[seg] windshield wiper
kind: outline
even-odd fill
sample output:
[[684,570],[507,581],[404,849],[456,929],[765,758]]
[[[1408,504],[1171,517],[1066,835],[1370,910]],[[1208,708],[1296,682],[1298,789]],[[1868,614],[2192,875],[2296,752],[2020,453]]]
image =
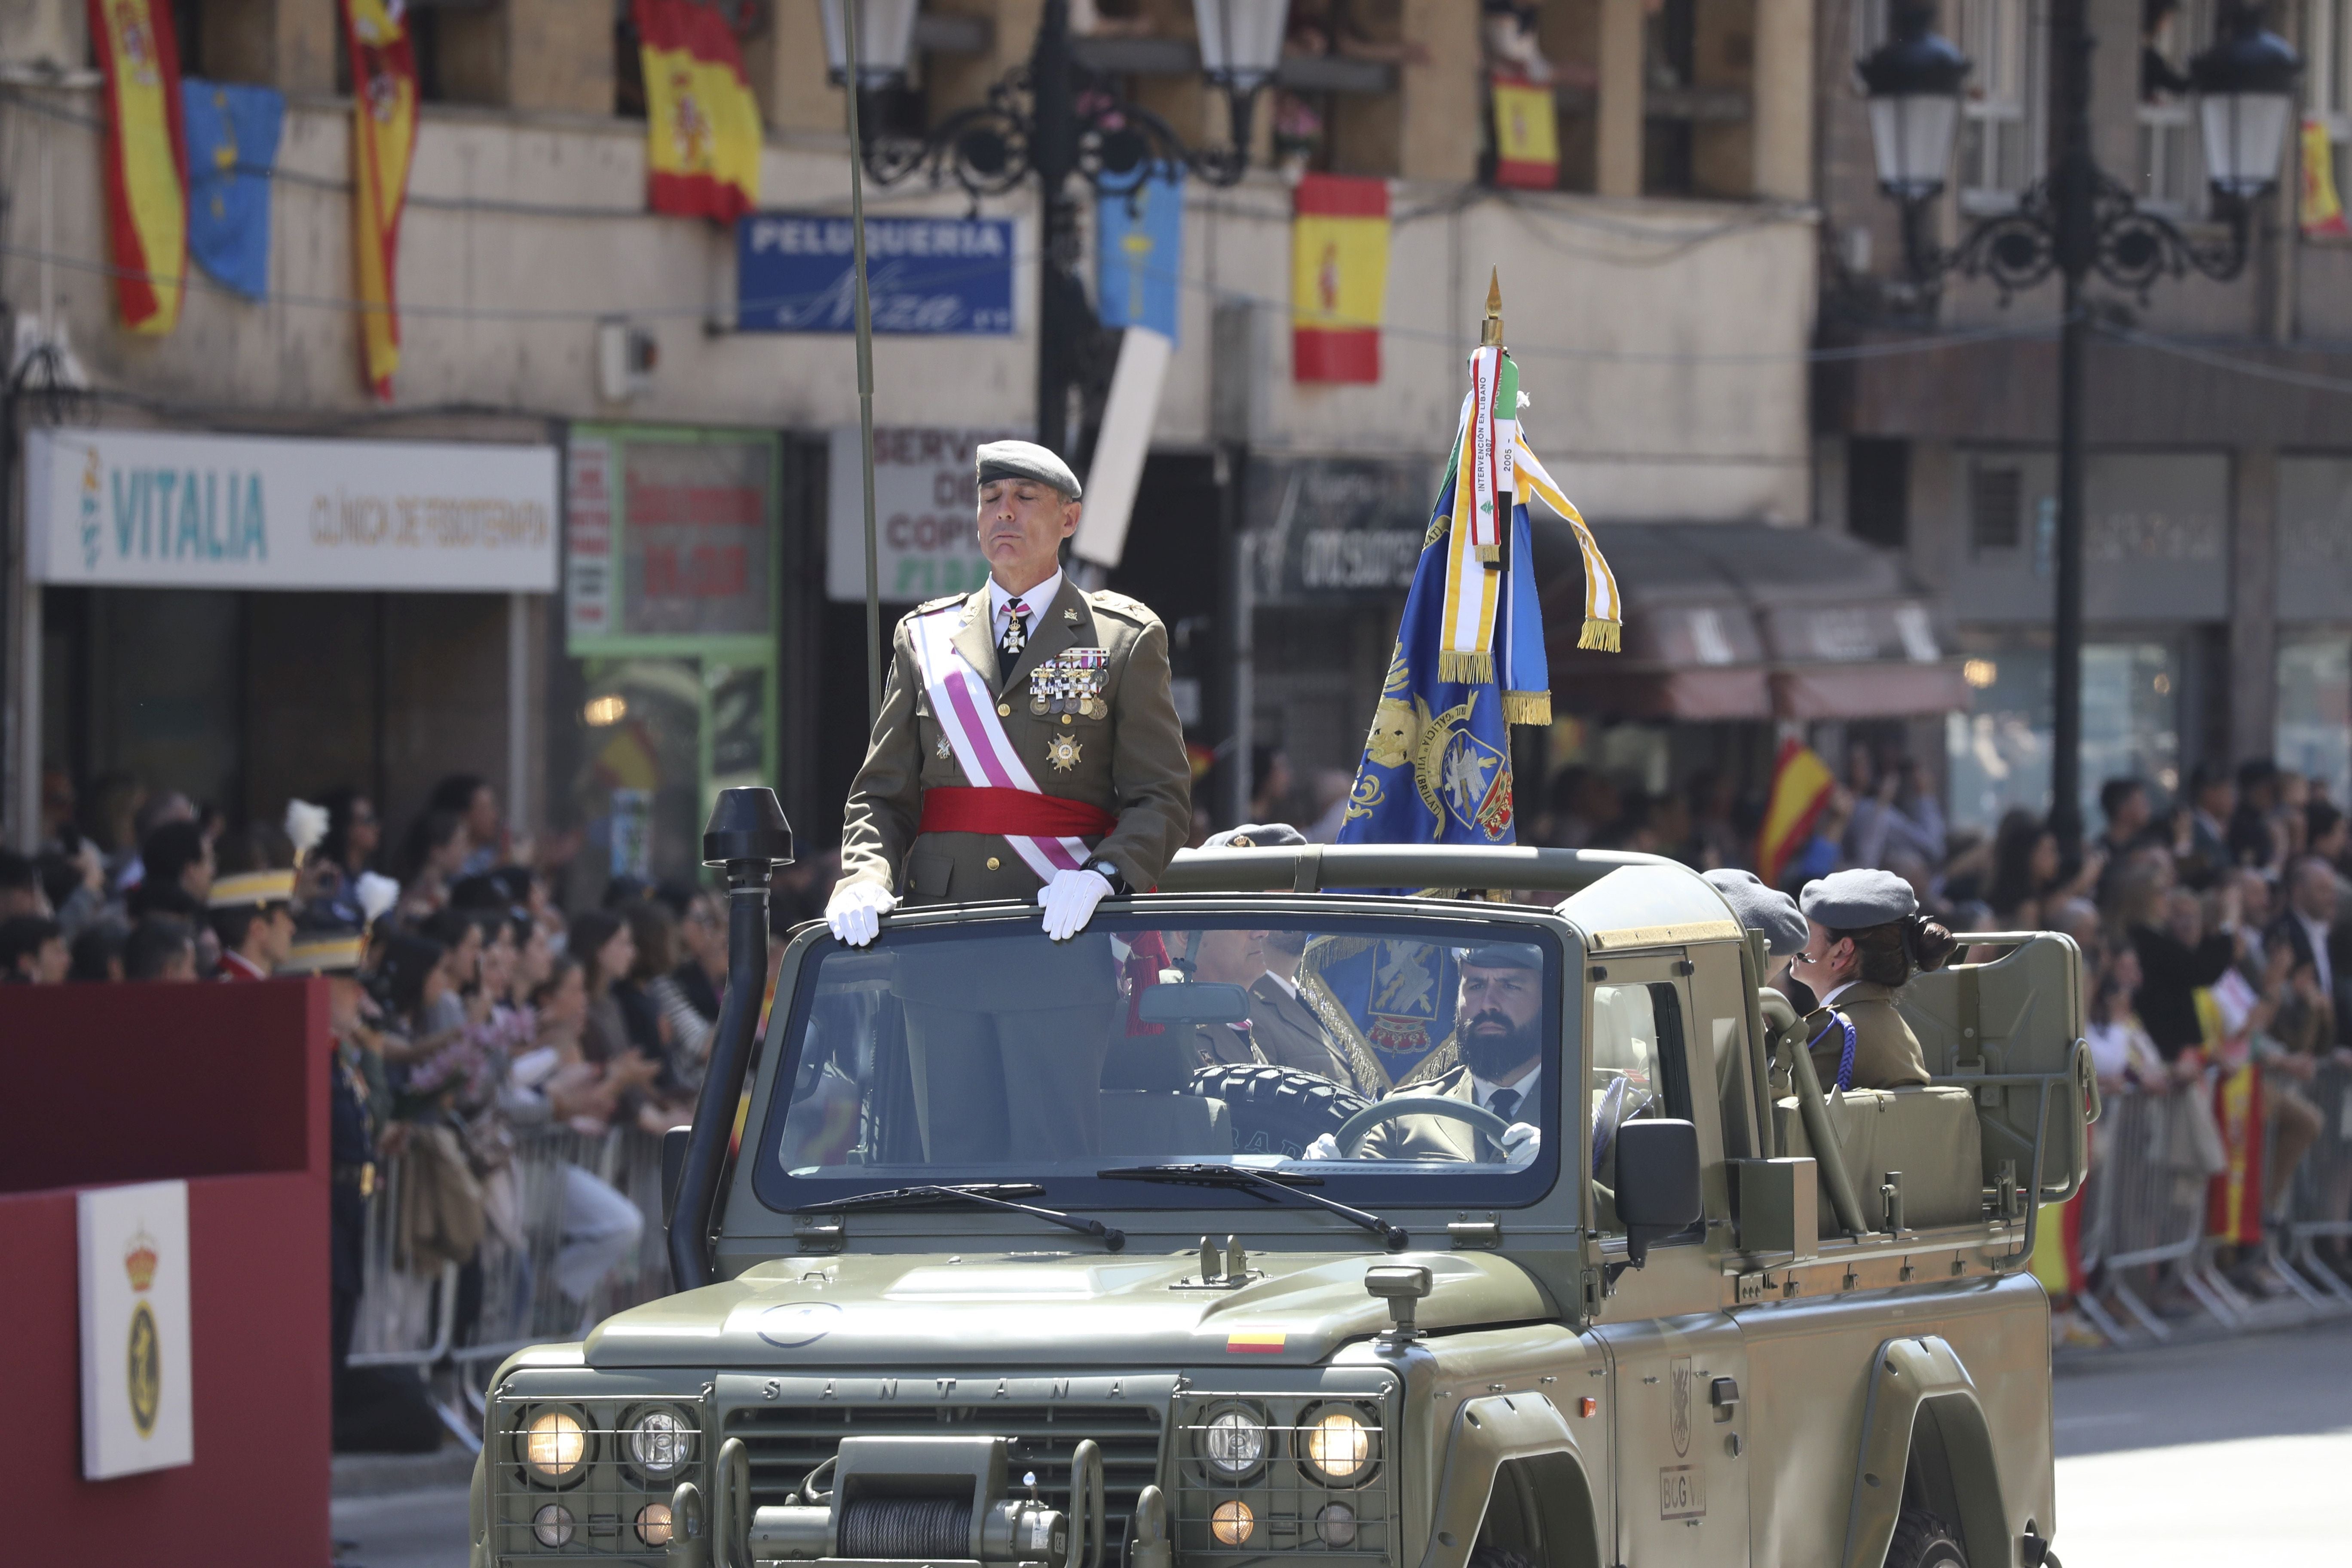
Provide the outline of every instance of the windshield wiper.
[[1409,1232],[1375,1215],[1305,1189],[1322,1184],[1321,1178],[1304,1174],[1276,1174],[1249,1167],[1186,1162],[1105,1169],[1096,1173],[1100,1180],[1129,1180],[1238,1188],[1261,1194],[1273,1193],[1306,1200],[1340,1215],[1381,1237],[1390,1251],[1402,1250],[1410,1244]]
[[1041,1194],[1045,1188],[1036,1183],[977,1183],[952,1184],[927,1184],[875,1191],[811,1206],[811,1213],[855,1208],[910,1207],[941,1204],[966,1204],[1028,1215],[1072,1230],[1099,1238],[1110,1252],[1122,1250],[1127,1241],[1124,1232],[1096,1220],[1080,1217],[1055,1209],[1012,1201],[1013,1197]]

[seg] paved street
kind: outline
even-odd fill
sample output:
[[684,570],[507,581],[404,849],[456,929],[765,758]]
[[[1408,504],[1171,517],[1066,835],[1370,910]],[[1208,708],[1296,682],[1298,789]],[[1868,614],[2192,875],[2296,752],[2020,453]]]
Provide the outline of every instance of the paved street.
[[2337,1327],[2220,1342],[2178,1351],[2139,1353],[2063,1373],[2057,1385],[2058,1529],[2053,1544],[2067,1568],[2210,1568],[2216,1563],[2259,1563],[2265,1568],[2340,1567],[2350,1554],[2339,1489],[2352,1470],[2352,1328]]
[[[2339,1488],[2352,1472],[2352,1325],[2134,1354],[2062,1372],[2056,1387],[2060,1525],[2054,1546],[2066,1568],[2210,1568],[2221,1563],[2259,1563],[2265,1568],[2342,1568],[2348,1554]],[[356,1544],[341,1557],[345,1568],[463,1568],[467,1495],[463,1486],[438,1486],[380,1495],[339,1497],[334,1508],[335,1536]]]

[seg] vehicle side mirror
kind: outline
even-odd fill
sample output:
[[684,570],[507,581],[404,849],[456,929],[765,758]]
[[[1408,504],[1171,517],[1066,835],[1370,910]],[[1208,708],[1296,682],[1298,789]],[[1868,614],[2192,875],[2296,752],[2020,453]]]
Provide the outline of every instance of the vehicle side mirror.
[[1249,993],[1241,985],[1230,983],[1192,982],[1183,984],[1158,984],[1144,989],[1138,1008],[1139,1021],[1154,1025],[1209,1025],[1239,1023],[1250,1018],[1251,1005]]
[[1616,1168],[1615,1205],[1628,1239],[1627,1260],[1633,1268],[1644,1267],[1648,1243],[1685,1230],[1702,1215],[1698,1145],[1694,1123],[1685,1120],[1636,1118],[1619,1126],[1614,1142]]

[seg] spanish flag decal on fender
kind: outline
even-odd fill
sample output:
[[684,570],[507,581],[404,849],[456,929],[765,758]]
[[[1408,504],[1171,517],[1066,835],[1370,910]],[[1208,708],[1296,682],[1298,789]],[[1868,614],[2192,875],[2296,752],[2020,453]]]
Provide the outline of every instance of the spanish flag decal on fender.
[[634,0],[633,14],[639,35],[647,124],[648,203],[654,212],[731,222],[755,207],[759,198],[761,122],[735,39],[719,8],[688,0]]
[[1239,1331],[1229,1334],[1226,1346],[1228,1353],[1279,1353],[1285,1349],[1286,1342],[1286,1331]]
[[107,132],[102,156],[110,258],[116,271],[116,297],[125,327],[142,334],[167,335],[176,324],[184,292],[187,257],[187,171],[179,66],[171,5],[163,0],[88,0],[89,28],[103,77]]

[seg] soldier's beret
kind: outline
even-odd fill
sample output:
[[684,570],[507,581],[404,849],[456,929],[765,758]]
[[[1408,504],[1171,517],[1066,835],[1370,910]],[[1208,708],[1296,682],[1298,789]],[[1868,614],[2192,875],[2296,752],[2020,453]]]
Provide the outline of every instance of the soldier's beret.
[[999,479],[1026,479],[1050,485],[1073,501],[1081,499],[1082,491],[1078,479],[1061,458],[1042,445],[1022,440],[1003,440],[979,445],[976,457],[977,484],[983,485]]
[[1458,950],[1457,958],[1462,965],[1470,967],[1538,970],[1542,967],[1540,950],[1533,944],[1509,943],[1492,943]]
[[1809,921],[1835,930],[1856,931],[1885,924],[1914,915],[1917,910],[1916,893],[1904,879],[1882,868],[1851,868],[1806,884],[1800,894],[1801,910]]
[[1759,931],[1766,936],[1768,952],[1776,956],[1790,956],[1802,950],[1808,938],[1808,923],[1793,898],[1763,883],[1752,872],[1737,868],[1722,868],[1704,873],[1705,879],[1721,894],[1743,928]]
[[1269,847],[1303,846],[1308,842],[1304,834],[1290,824],[1244,824],[1212,836],[1203,841],[1202,848],[1238,847]]

